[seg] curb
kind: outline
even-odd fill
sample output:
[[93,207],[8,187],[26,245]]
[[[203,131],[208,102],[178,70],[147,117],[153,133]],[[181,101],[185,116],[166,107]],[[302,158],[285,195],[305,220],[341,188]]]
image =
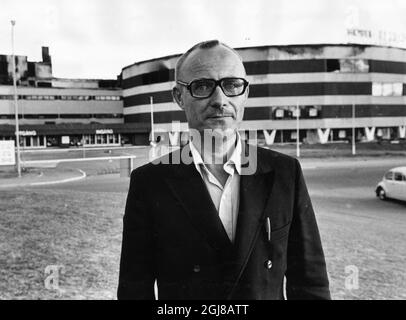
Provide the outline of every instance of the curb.
[[356,169],[354,168],[369,167],[380,167],[378,166],[389,167],[398,166],[402,166],[406,165],[406,158],[397,157],[399,158],[385,159],[365,159],[357,161],[351,161],[340,159],[331,162],[325,161],[303,161],[299,160],[301,165],[302,169],[306,170],[311,169],[329,168],[333,169],[338,168],[351,168]]
[[53,184],[59,184],[76,181],[86,178],[86,172],[83,171],[79,169],[77,169],[81,174],[81,176],[63,179],[62,180],[44,181],[40,182],[24,183],[12,184],[0,185],[0,189],[3,188],[9,188],[23,186],[23,187],[32,186],[50,185]]

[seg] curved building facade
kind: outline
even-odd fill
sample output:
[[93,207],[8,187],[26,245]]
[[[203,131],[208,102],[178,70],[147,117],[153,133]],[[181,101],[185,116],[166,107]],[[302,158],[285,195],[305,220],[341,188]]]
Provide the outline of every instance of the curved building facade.
[[[348,140],[354,131],[357,140],[366,141],[378,139],[404,139],[406,127],[406,49],[365,45],[291,45],[289,46],[269,46],[237,48],[243,59],[250,85],[249,97],[245,110],[241,131],[256,131],[259,138],[270,144],[277,142],[295,142],[299,131],[299,140],[306,143]],[[136,124],[146,137],[150,135],[152,122],[155,133],[160,131],[173,137],[188,130],[184,113],[172,99],[171,90],[174,85],[174,68],[179,55],[174,55],[136,63],[122,69],[124,122]]]

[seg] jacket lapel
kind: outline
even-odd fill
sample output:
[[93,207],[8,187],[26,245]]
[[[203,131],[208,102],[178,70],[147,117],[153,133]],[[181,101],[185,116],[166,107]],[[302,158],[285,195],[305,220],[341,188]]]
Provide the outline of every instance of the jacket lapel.
[[264,224],[265,217],[264,216],[267,203],[271,193],[274,181],[274,172],[270,163],[265,163],[258,153],[260,150],[255,147],[249,146],[251,155],[248,156],[251,161],[256,157],[257,166],[254,174],[241,175],[240,186],[240,199],[239,210],[235,243],[235,257],[234,270],[230,275],[233,285],[228,295],[230,297],[238,283],[248,261],[259,233]]
[[216,249],[224,249],[231,246],[232,244],[227,235],[220,218],[208,191],[200,175],[197,171],[193,163],[189,164],[184,164],[181,160],[181,163],[174,166],[173,175],[165,179],[174,196],[183,207],[187,213],[193,225],[202,235],[211,246]]

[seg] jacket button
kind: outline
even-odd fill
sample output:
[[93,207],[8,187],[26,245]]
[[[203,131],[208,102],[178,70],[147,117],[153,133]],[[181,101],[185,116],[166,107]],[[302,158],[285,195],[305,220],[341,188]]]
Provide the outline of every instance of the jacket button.
[[195,273],[201,272],[200,271],[200,265],[194,265],[193,270]]
[[265,264],[265,268],[270,269],[272,268],[272,261],[271,260],[267,260],[266,262],[265,260],[264,266]]

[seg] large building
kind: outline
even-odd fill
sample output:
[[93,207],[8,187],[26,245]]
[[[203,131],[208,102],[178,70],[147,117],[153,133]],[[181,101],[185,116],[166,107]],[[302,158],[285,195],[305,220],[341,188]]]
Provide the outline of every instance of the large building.
[[[64,146],[75,145],[96,146],[118,146],[127,141],[138,130],[135,124],[124,125],[122,93],[119,77],[113,80],[85,79],[63,79],[53,77],[51,58],[47,47],[42,47],[42,62],[29,62],[25,56],[16,56],[17,101],[18,109],[20,142],[22,147],[39,148],[44,148],[48,146]],[[10,140],[15,139],[15,115],[14,92],[12,73],[12,56],[1,55],[0,60],[0,140]]]
[[[241,130],[243,137],[248,132],[254,132],[261,142],[269,144],[283,142],[295,142],[299,131],[299,141],[305,143],[325,143],[329,141],[351,141],[353,131],[358,141],[370,141],[378,139],[398,140],[405,139],[406,129],[406,50],[392,47],[349,44],[345,45],[298,45],[237,48],[244,61],[250,86],[250,90]],[[41,62],[29,62],[25,56],[16,56],[17,89],[21,145],[25,147],[39,147],[82,144],[89,146],[118,146],[124,143],[148,145],[152,132],[169,143],[180,143],[182,139],[187,139],[187,125],[184,113],[172,99],[171,90],[174,85],[174,68],[179,55],[175,55],[139,62],[123,68],[120,76],[112,80],[84,79],[61,79],[52,76],[52,65],[48,47],[43,47]],[[13,95],[11,57],[0,55],[0,140],[15,139],[15,113]]]
[[[297,126],[299,126],[299,141],[308,143],[350,140],[353,128],[357,140],[366,141],[377,139],[405,139],[406,120],[406,50],[397,48],[366,45],[289,45],[236,48],[243,59],[250,85],[250,91],[241,129],[242,135],[248,131],[255,131],[259,137],[268,143],[297,141]],[[145,137],[151,132],[151,99],[153,103],[153,121],[155,131],[161,131],[172,138],[167,140],[172,142],[179,132],[187,132],[187,126],[184,112],[172,101],[171,90],[174,85],[174,68],[179,55],[174,55],[136,63],[124,68],[122,72],[122,79],[124,106],[124,123],[136,123]]]

